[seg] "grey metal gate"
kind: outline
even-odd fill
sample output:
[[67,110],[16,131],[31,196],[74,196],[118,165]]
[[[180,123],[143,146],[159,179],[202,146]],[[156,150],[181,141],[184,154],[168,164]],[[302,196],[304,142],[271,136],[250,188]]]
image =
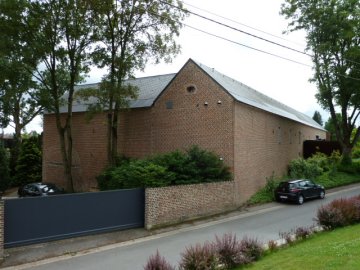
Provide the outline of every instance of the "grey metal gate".
[[144,189],[130,189],[128,190],[123,190],[89,193],[69,194],[54,196],[31,198],[8,199],[4,201],[4,244],[6,248],[72,237],[110,231],[133,228],[144,227]]

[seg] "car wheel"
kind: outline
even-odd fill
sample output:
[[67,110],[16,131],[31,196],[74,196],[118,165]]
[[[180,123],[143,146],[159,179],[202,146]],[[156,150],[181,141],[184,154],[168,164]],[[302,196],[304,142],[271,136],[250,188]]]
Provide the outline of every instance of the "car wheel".
[[325,195],[325,191],[320,191],[319,197],[320,199],[324,199]]
[[304,199],[303,195],[299,195],[297,201],[298,204],[301,205],[304,203]]

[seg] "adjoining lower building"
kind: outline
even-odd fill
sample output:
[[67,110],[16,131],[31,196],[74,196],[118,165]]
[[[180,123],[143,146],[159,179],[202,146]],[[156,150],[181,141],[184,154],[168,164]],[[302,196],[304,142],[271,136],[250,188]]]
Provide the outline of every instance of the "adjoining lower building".
[[[290,160],[302,156],[304,140],[326,139],[326,131],[311,118],[237,81],[193,60],[189,59],[178,73],[127,80],[126,83],[137,86],[139,90],[139,98],[130,101],[130,107],[121,111],[119,119],[118,150],[121,155],[139,158],[180,149],[187,149],[193,145],[212,151],[219,155],[231,169],[234,175],[235,186],[234,193],[238,204],[246,200],[261,187],[272,174],[279,175],[285,174]],[[86,118],[87,105],[81,102],[73,104],[73,161],[73,173],[76,191],[87,191],[97,188],[96,178],[107,165],[106,144],[107,129],[106,113],[96,115],[89,122]],[[61,186],[66,186],[54,114],[48,113],[44,117],[43,158],[43,181],[53,182]],[[99,87],[95,84],[78,87]]]

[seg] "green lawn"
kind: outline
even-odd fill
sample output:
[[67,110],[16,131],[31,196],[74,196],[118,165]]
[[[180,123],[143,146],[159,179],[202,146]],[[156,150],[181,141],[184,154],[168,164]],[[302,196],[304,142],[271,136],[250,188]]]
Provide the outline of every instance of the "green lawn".
[[281,249],[265,256],[257,262],[249,266],[237,268],[238,269],[274,269],[279,270],[284,269],[288,270],[319,269],[329,270],[336,269],[356,270],[360,269],[360,225],[356,225],[331,231],[324,232],[313,235],[310,239],[298,243],[290,247]]

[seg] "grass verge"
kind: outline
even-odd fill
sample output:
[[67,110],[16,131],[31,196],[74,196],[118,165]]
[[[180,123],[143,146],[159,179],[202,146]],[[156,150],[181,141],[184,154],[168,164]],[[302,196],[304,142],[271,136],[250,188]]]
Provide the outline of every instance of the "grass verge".
[[254,270],[269,269],[286,270],[290,269],[294,270],[313,269],[323,269],[336,270],[341,269],[354,270],[360,269],[360,259],[359,255],[360,245],[360,225],[356,225],[330,231],[323,232],[313,235],[308,239],[297,243],[287,248],[284,248],[268,254],[258,261],[250,265],[249,265],[235,269],[256,269]]

